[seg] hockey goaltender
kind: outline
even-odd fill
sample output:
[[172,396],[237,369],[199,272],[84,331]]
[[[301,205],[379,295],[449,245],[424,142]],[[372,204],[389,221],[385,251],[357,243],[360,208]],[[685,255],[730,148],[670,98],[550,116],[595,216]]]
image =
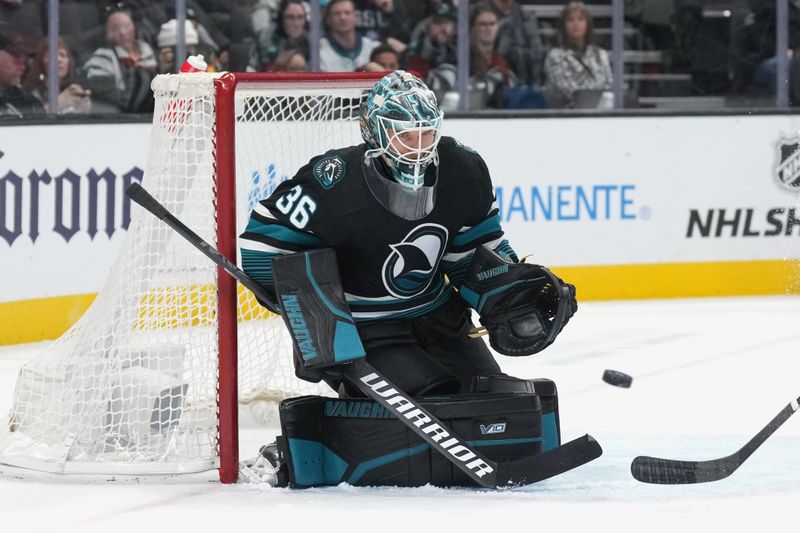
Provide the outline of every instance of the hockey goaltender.
[[[549,453],[562,449],[556,385],[548,379],[521,379],[504,374],[480,335],[487,332],[491,347],[503,355],[524,356],[546,349],[577,309],[575,289],[543,267],[521,262],[503,235],[488,167],[480,155],[454,138],[440,136],[443,116],[432,90],[410,73],[396,70],[379,80],[361,103],[359,119],[364,143],[319,154],[256,206],[240,239],[242,267],[278,304],[295,344],[295,367],[298,377],[315,383],[323,380],[338,393],[338,397],[305,396],[286,400],[280,405],[281,433],[276,443],[263,447],[258,461],[274,470],[277,484],[299,488],[344,483],[355,485],[438,486],[476,485],[495,466],[528,464],[528,473],[512,484],[523,484],[557,473],[564,465],[543,468]],[[361,360],[376,372],[361,376],[352,370]],[[471,311],[478,312],[483,328],[473,328]]]

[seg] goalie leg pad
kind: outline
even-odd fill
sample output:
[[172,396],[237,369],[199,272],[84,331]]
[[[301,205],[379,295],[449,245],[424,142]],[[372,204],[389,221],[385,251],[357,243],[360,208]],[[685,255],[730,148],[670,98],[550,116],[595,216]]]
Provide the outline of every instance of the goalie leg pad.
[[534,379],[522,379],[502,374],[474,375],[469,392],[478,393],[534,393],[539,396],[541,403],[542,433],[543,441],[543,451],[549,451],[561,444],[560,423],[558,404],[557,389],[556,385],[552,380],[544,378]]
[[[278,440],[281,459],[291,487],[300,488],[346,483],[358,486],[421,486],[427,484],[439,486],[477,486],[474,482],[376,402],[364,399],[341,399],[307,396],[285,400],[280,407],[282,435]],[[503,394],[458,395],[424,399],[419,402],[443,422],[448,428],[479,449],[489,458],[500,463],[542,453],[541,403],[538,395],[529,393]]]

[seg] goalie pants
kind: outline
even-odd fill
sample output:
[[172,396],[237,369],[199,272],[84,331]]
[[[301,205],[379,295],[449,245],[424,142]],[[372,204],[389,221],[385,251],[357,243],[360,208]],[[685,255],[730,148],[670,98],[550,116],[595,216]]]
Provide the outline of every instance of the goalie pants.
[[[469,391],[473,376],[502,374],[499,366],[483,340],[479,338],[469,338],[468,333],[473,326],[469,308],[457,295],[453,295],[443,306],[424,316],[406,319],[384,320],[358,324],[359,335],[365,348],[367,361],[404,391],[413,396],[436,394],[464,393]],[[328,380],[328,384],[338,391],[341,397],[363,397],[362,393],[352,384]]]

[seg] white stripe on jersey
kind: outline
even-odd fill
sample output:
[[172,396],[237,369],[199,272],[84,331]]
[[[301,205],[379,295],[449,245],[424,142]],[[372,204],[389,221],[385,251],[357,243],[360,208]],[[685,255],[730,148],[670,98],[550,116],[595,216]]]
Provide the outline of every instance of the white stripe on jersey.
[[[472,255],[475,251],[474,249],[468,251],[460,253],[448,253],[443,256],[441,260],[454,263]],[[505,238],[505,236],[502,236],[494,240],[483,244],[489,248],[489,249],[494,250],[500,245]]]
[[254,212],[265,218],[274,219],[272,220],[277,220],[275,216],[263,205],[263,204],[259,203],[254,207],[253,212]]
[[281,249],[262,242],[251,240],[246,238],[240,237],[239,242],[240,249],[244,249],[253,251],[271,253],[276,253],[285,255],[295,253],[294,251],[290,250]]
[[502,236],[490,242],[483,243],[485,246],[492,250],[494,250],[507,238],[504,236]]
[[442,257],[442,261],[452,262],[454,263],[474,254],[474,249],[465,252],[459,253],[447,253]]

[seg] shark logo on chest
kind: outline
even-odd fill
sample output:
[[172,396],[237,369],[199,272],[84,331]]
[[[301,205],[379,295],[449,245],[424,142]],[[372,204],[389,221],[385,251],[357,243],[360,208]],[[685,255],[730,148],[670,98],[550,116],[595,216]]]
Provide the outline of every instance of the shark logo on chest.
[[384,263],[382,270],[382,277],[384,285],[389,294],[398,298],[410,298],[425,290],[432,281],[440,260],[444,253],[448,237],[448,230],[439,224],[427,223],[418,226],[409,232],[400,242],[389,245],[391,251]]

